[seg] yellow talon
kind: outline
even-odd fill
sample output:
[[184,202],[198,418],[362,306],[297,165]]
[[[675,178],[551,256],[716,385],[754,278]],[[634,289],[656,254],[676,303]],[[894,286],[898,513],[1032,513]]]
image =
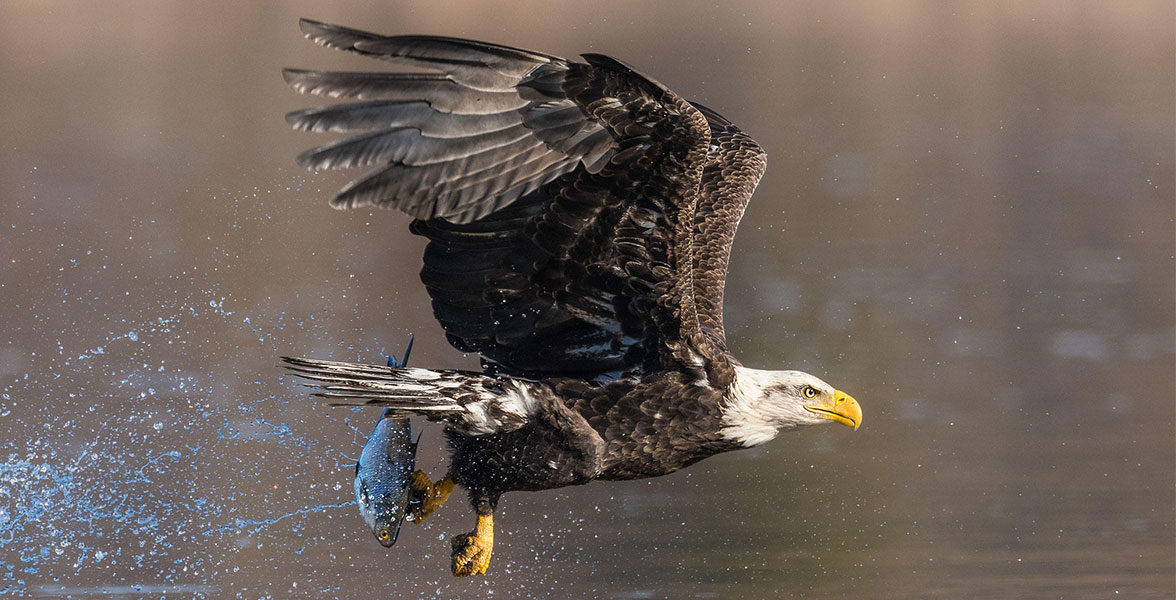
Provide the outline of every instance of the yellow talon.
[[452,542],[452,572],[455,576],[464,577],[485,573],[490,561],[493,545],[493,515],[479,515],[476,528],[473,532],[455,537]]
[[445,503],[453,490],[456,484],[448,474],[440,481],[433,483],[423,471],[415,470],[410,479],[409,485],[413,492],[414,503],[410,504],[409,517],[413,522],[418,523],[422,522]]

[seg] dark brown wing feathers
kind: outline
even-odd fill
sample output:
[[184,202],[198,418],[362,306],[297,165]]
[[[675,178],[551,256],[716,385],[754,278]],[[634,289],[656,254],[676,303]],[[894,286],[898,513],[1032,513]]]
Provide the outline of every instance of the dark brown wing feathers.
[[542,65],[559,71],[568,65],[562,59],[492,44],[429,36],[382,36],[306,20],[301,25],[307,37],[323,45],[411,67],[432,68],[442,73],[408,73],[327,72],[286,69],[285,80],[299,92],[364,101],[355,104],[296,111],[286,117],[298,129],[362,132],[300,155],[299,163],[311,168],[374,167],[338,193],[331,204],[339,208],[386,204],[421,219],[442,218],[455,222],[469,222],[485,216],[581,164],[600,162],[611,142],[606,134],[581,114],[578,123],[567,119],[567,111],[550,118],[571,103],[548,102],[542,94],[519,84]]
[[352,136],[303,153],[299,162],[315,168],[366,166],[373,169],[338,193],[334,206],[389,205],[416,217],[411,230],[430,239],[421,276],[433,300],[435,313],[456,348],[482,354],[488,369],[525,377],[568,375],[596,380],[662,369],[692,369],[705,362],[727,362],[722,334],[722,291],[731,237],[763,167],[763,151],[735,127],[709,110],[696,108],[661,85],[608,56],[584,55],[587,64],[497,45],[428,36],[388,37],[307,21],[303,32],[320,44],[408,66],[432,69],[433,73],[335,73],[287,70],[286,79],[300,91],[360,101],[293,112],[286,119],[300,130],[353,132]]
[[724,286],[732,246],[737,227],[756,187],[766,168],[766,153],[754,140],[717,113],[703,106],[695,104],[707,119],[711,130],[710,150],[703,173],[699,197],[699,206],[694,218],[695,235],[694,242],[695,265],[694,272],[694,289],[700,324],[709,337],[726,350],[723,316]]

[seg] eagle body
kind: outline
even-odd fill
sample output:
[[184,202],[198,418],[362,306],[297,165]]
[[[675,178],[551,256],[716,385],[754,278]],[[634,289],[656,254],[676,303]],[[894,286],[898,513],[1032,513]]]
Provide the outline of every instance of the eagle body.
[[469,436],[450,428],[449,433],[457,482],[494,506],[501,492],[520,490],[533,491],[587,483],[595,479],[618,480],[663,476],[720,452],[738,448],[738,443],[722,436],[721,393],[710,387],[696,385],[680,373],[659,373],[639,381],[621,380],[598,386],[580,379],[564,379],[532,385],[529,392],[536,403],[527,423],[516,430],[495,435]]
[[304,20],[303,33],[321,45],[430,72],[324,72],[287,69],[284,76],[295,90],[352,101],[292,112],[286,118],[298,130],[348,132],[349,137],[309,150],[298,161],[309,168],[370,168],[332,200],[333,207],[388,206],[413,216],[410,232],[428,238],[420,275],[450,344],[482,358],[482,371],[442,371],[284,357],[285,364],[333,404],[382,406],[398,416],[420,415],[445,424],[452,458],[445,478],[433,484],[423,473],[414,477],[425,519],[457,484],[467,490],[479,520],[475,530],[454,540],[453,571],[458,576],[485,572],[493,542],[492,514],[502,494],[583,484],[596,479],[622,480],[667,475],[711,455],[766,442],[782,430],[832,421],[858,427],[862,412],[854,399],[806,372],[746,369],[727,350],[722,317],[723,288],[735,229],[766,166],[765,153],[757,143],[716,112],[686,100],[616,59],[587,53],[581,62],[500,45],[434,36],[385,36]]

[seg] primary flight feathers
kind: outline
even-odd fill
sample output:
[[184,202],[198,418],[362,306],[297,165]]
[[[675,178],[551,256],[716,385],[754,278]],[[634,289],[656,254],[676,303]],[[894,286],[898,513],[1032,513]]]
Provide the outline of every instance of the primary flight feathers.
[[762,148],[715,112],[686,102],[656,82],[607,57],[586,54],[587,64],[493,44],[433,36],[383,36],[303,19],[302,32],[321,45],[433,72],[368,73],[285,70],[286,81],[302,92],[360,101],[292,112],[286,118],[295,128],[354,134],[303,153],[298,162],[314,168],[368,167],[368,171],[340,191],[333,201],[334,207],[391,206],[417,218],[412,230],[431,239],[422,276],[434,301],[434,311],[457,348],[482,354],[499,372],[529,376],[569,374],[615,376],[655,368],[665,361],[693,361],[679,340],[700,334],[723,351],[722,307],[723,284],[735,228],[766,164]]

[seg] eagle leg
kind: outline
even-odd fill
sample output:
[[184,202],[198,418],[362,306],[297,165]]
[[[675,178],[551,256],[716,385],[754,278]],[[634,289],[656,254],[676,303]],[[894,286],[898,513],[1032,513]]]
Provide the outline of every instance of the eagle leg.
[[455,576],[464,577],[485,573],[489,564],[493,547],[493,513],[489,514],[479,514],[475,530],[467,534],[456,536],[452,541],[452,572]]
[[446,502],[456,484],[449,474],[435,483],[421,470],[415,470],[410,478],[409,485],[412,492],[409,507],[410,518],[415,523],[421,523]]

